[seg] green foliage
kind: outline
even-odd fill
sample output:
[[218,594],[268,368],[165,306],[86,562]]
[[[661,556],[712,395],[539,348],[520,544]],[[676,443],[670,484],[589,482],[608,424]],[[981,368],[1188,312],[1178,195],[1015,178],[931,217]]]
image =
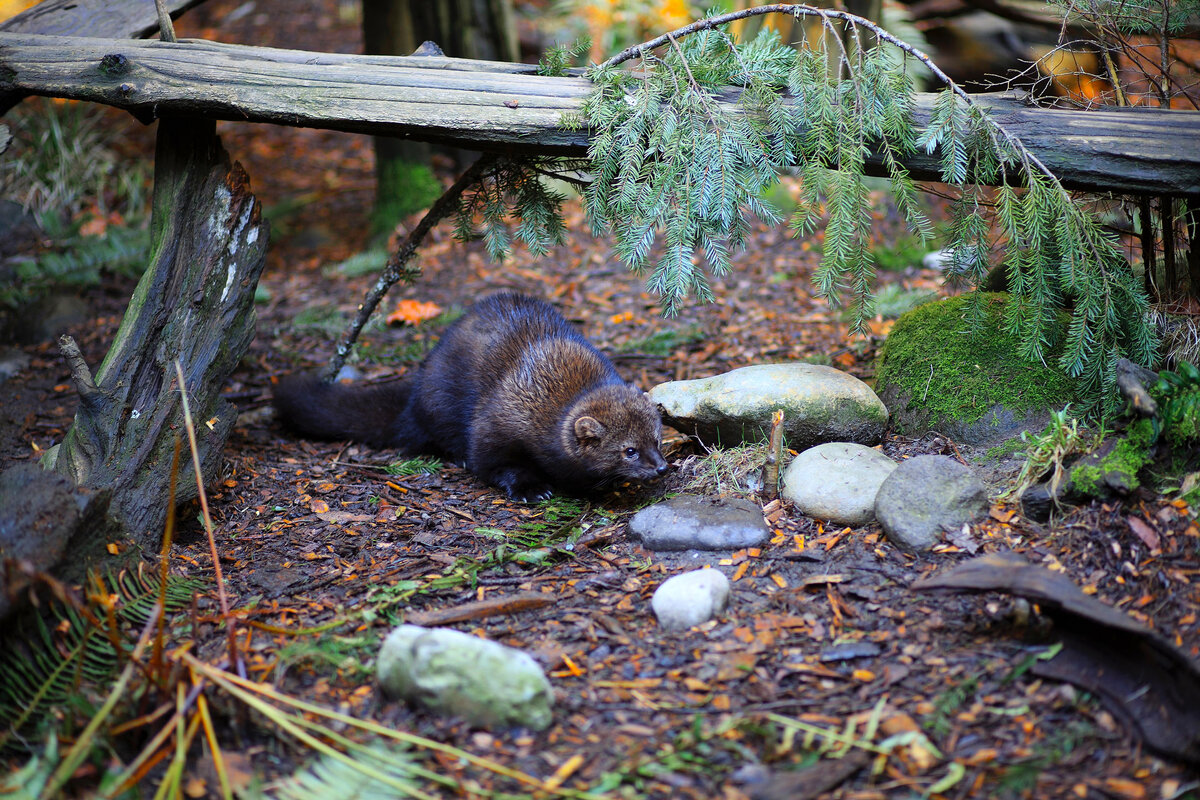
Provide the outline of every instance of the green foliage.
[[24,766],[11,771],[6,775],[0,777],[0,795],[9,800],[37,800],[43,796],[43,792],[59,762],[58,744],[56,735],[51,734],[48,738],[45,750],[40,753],[33,752]]
[[887,319],[895,319],[919,306],[937,299],[937,295],[934,291],[922,290],[908,290],[899,285],[889,284],[876,292],[872,300],[871,308],[874,314]]
[[[144,269],[150,246],[148,208],[149,167],[142,163],[122,163],[109,145],[112,135],[103,124],[104,110],[81,103],[65,103],[33,98],[8,115],[13,131],[13,144],[0,158],[0,196],[15,199],[32,213],[43,236],[54,245],[40,253],[15,261],[12,280],[0,286],[0,305],[15,308],[56,287],[80,287],[100,282],[103,271],[136,276]],[[79,232],[92,217],[106,218],[114,212],[124,219],[124,224],[109,223],[103,235],[85,235]]]
[[8,151],[0,156],[0,196],[12,197],[34,213],[50,212],[72,219],[89,208],[101,212],[138,210],[145,201],[149,175],[145,165],[122,163],[110,146],[113,136],[111,129],[105,125],[105,110],[91,104],[31,98],[5,116],[15,138]]
[[[55,603],[46,612],[58,621],[51,627],[43,615],[35,615],[7,633],[7,646],[0,649],[0,749],[24,741],[23,736],[40,721],[49,707],[61,704],[77,694],[81,682],[105,687],[126,653],[117,654],[109,633],[93,625],[75,609]],[[148,571],[143,574],[124,572],[104,580],[104,591],[119,598],[114,616],[119,625],[138,627],[145,625],[158,598],[158,577]],[[166,610],[173,611],[187,607],[195,594],[205,586],[203,581],[170,577],[166,589]]]
[[[482,239],[491,257],[497,261],[506,258],[511,248],[513,235],[522,240],[534,255],[545,256],[551,247],[564,243],[565,230],[561,209],[564,196],[549,187],[545,178],[578,182],[570,173],[586,167],[582,162],[549,158],[507,158],[498,160],[482,179],[463,193],[455,219],[455,236],[462,241]],[[515,231],[511,232],[505,220],[510,217],[520,220]],[[475,225],[476,217],[482,221],[482,229],[477,229]]]
[[888,271],[900,272],[909,268],[921,266],[923,257],[929,251],[929,242],[918,237],[911,235],[899,235],[886,244],[876,244],[872,249],[872,257],[879,268]]
[[[1154,335],[1146,320],[1147,300],[1115,243],[1021,144],[955,86],[941,92],[924,131],[914,125],[912,57],[933,68],[928,58],[878,27],[869,32],[884,45],[865,48],[860,21],[854,18],[845,50],[837,37],[823,36],[799,49],[784,47],[770,31],[739,45],[719,29],[703,28],[670,39],[657,50],[641,49],[638,77],[606,62],[590,72],[596,86],[582,112],[593,135],[589,152],[593,166],[585,206],[594,232],[612,231],[618,256],[636,271],[652,268],[648,286],[661,295],[666,313],[674,313],[687,296],[710,300],[709,276],[728,272],[731,253],[743,247],[752,216],[773,224],[778,213],[762,200],[781,169],[793,170],[802,180],[801,202],[790,224],[798,235],[808,234],[826,214],[823,260],[813,279],[819,293],[834,303],[849,292],[854,310],[853,330],[865,330],[876,267],[870,248],[870,197],[863,175],[868,155],[877,154],[890,178],[895,202],[915,239],[925,242],[933,227],[916,202],[918,190],[901,161],[919,148],[937,156],[944,181],[960,189],[949,231],[950,278],[979,286],[985,277],[993,244],[985,212],[992,195],[980,185],[1002,184],[996,194],[997,218],[1009,249],[1004,261],[1015,295],[1004,326],[1019,337],[1021,354],[1038,362],[1060,343],[1059,364],[1077,381],[1088,409],[1115,406],[1114,362],[1120,354],[1146,364],[1154,358]],[[828,22],[850,19],[839,12],[797,8],[796,14],[823,15]],[[734,98],[719,94],[729,85],[742,89]],[[978,324],[983,311],[975,305],[969,318]],[[1065,329],[1059,312],[1073,306]]]
[[474,585],[480,573],[509,564],[522,564],[528,567],[536,567],[553,560],[572,557],[573,544],[594,524],[608,523],[608,516],[603,510],[594,514],[587,505],[577,500],[555,496],[539,505],[539,515],[524,520],[514,532],[493,528],[478,528],[475,532],[484,540],[497,542],[488,551],[476,556],[464,556],[457,559],[440,575],[420,580],[404,580],[391,585],[372,587],[363,616],[369,621],[381,615],[397,623],[393,609],[404,604],[415,595]]
[[951,721],[956,711],[976,695],[980,687],[978,679],[972,675],[957,683],[933,699],[933,711],[922,720],[922,726],[939,736],[948,735],[951,729]]
[[349,753],[326,752],[288,778],[280,782],[272,796],[278,800],[392,800],[399,797],[429,797],[420,787],[420,780],[426,777],[426,772],[412,755],[378,743],[365,746],[350,742]]
[[621,352],[633,352],[662,357],[668,356],[676,350],[687,345],[701,341],[705,338],[703,331],[698,325],[692,325],[679,329],[666,329],[660,330],[643,338],[629,341],[619,347]]
[[1172,36],[1184,34],[1200,15],[1200,0],[1173,0],[1169,3],[1164,3],[1159,0],[1124,0],[1118,3],[1111,0],[1075,0],[1068,2],[1061,0],[1049,0],[1050,4],[1056,6],[1074,19],[1082,19],[1088,21],[1102,20],[1108,26],[1126,35],[1145,34],[1158,35],[1162,33],[1165,14],[1167,34]]
[[1070,405],[1059,411],[1051,412],[1051,420],[1039,435],[1030,436],[1028,431],[1023,431],[1019,440],[1026,444],[1026,460],[1008,496],[1019,496],[1026,490],[1041,480],[1044,475],[1050,472],[1051,496],[1057,497],[1057,490],[1064,475],[1065,462],[1073,456],[1092,451],[1103,438],[1103,432],[1091,433],[1080,429],[1078,420],[1069,415]]
[[[618,256],[636,271],[646,270],[660,228],[665,242],[648,284],[661,295],[667,312],[673,313],[688,294],[711,300],[708,278],[693,262],[694,251],[702,250],[712,272],[721,275],[730,269],[730,250],[743,247],[750,213],[772,224],[779,222],[776,210],[761,198],[784,164],[775,153],[778,144],[755,112],[780,113],[780,93],[769,86],[789,52],[773,35],[764,34],[748,47],[745,62],[719,32],[702,32],[678,42],[660,56],[646,54],[644,81],[613,67],[599,67],[590,74],[598,89],[584,102],[583,113],[594,132],[589,149],[594,177],[586,192],[585,204],[594,233],[612,229]],[[748,85],[742,96],[746,114],[730,114],[721,107],[714,88],[731,83]]]
[[57,214],[42,214],[39,223],[47,238],[55,242],[55,249],[46,251],[35,257],[18,259],[15,263],[15,282],[0,286],[0,304],[15,308],[55,287],[82,287],[99,283],[103,271],[137,277],[146,266],[151,237],[145,221],[125,226],[110,226],[102,236],[80,234],[82,220],[65,224]]
[[429,207],[442,193],[443,187],[428,163],[407,161],[399,157],[384,158],[377,175],[378,185],[376,206],[372,214],[372,232],[378,235],[390,231],[402,218]]
[[359,252],[340,262],[325,267],[322,271],[324,275],[339,274],[349,277],[359,277],[365,275],[378,273],[389,258],[389,252],[383,247],[378,247]]
[[[86,104],[33,98],[6,116],[12,127],[14,140],[7,152],[0,156],[0,196],[14,198],[31,212],[51,248],[16,262],[13,279],[0,286],[0,305],[16,308],[56,286],[76,287],[97,284],[103,272],[138,275],[145,265],[149,248],[148,215],[149,168],[147,164],[122,162],[110,146],[113,132],[104,125],[105,110]],[[83,224],[95,216],[107,220],[111,214],[124,219],[122,224],[109,223],[103,235],[82,235]]]
[[569,44],[554,45],[548,48],[539,61],[538,74],[545,76],[562,76],[566,74],[568,68],[579,59],[588,53],[591,47],[591,38],[584,36]]
[[442,469],[442,463],[439,459],[431,457],[416,457],[396,462],[385,467],[384,470],[388,475],[409,476],[423,474],[435,474]]
[[1096,736],[1096,731],[1089,719],[1076,717],[1061,721],[1046,732],[1045,738],[1039,742],[1036,754],[1021,762],[1002,767],[989,789],[989,796],[999,798],[1023,798],[1035,794],[1038,780],[1041,774],[1061,764],[1077,748]]
[[320,674],[339,673],[348,678],[369,677],[371,658],[379,643],[375,638],[366,636],[341,636],[329,634],[298,637],[278,651],[276,673],[281,678],[284,672],[296,666],[307,667]]
[[1160,373],[1159,379],[1150,390],[1159,405],[1159,418],[1167,439],[1173,446],[1183,446],[1190,442],[1200,441],[1200,370],[1188,362],[1180,362],[1175,372],[1164,370]]

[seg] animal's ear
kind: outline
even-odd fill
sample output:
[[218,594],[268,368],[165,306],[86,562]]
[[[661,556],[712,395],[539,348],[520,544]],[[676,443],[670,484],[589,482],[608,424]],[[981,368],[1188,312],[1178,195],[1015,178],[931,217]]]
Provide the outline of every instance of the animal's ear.
[[574,424],[574,430],[576,437],[579,441],[596,440],[601,439],[605,431],[605,427],[600,421],[593,417],[585,415],[577,418]]

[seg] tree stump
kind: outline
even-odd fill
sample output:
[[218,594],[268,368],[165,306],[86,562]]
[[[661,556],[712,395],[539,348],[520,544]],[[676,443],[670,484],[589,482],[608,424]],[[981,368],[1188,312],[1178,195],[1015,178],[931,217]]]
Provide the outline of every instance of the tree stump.
[[[112,491],[111,513],[140,547],[155,550],[160,540],[169,500],[170,469],[175,438],[185,434],[181,400],[173,362],[180,361],[192,410],[203,477],[207,483],[217,479],[222,449],[236,420],[236,410],[219,396],[222,386],[249,346],[255,331],[254,290],[265,262],[268,228],[241,164],[231,164],[210,120],[175,118],[160,121],[156,146],[151,261],[136,289],[115,340],[94,378],[71,341],[62,343],[81,402],[74,423],[61,444],[47,453],[46,464],[81,486]],[[190,458],[181,459],[176,503],[195,498],[198,493]]]

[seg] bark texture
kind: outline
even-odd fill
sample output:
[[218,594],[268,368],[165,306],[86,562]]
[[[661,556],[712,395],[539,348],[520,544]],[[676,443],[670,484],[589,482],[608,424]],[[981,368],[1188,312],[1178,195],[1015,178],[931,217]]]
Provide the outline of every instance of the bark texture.
[[[111,512],[143,549],[157,547],[166,513],[174,438],[185,435],[180,397],[173,364],[177,359],[182,365],[193,413],[205,482],[217,479],[222,449],[236,419],[236,410],[219,396],[222,388],[254,336],[254,290],[265,261],[268,230],[243,168],[230,162],[216,135],[213,121],[171,118],[160,122],[155,163],[155,187],[152,217],[152,260],[137,287],[111,349],[93,379],[81,358],[65,349],[80,400],[75,422],[60,446],[48,453],[49,464],[81,486],[113,489]],[[196,497],[197,490],[189,459],[184,461],[179,476],[177,502]]]

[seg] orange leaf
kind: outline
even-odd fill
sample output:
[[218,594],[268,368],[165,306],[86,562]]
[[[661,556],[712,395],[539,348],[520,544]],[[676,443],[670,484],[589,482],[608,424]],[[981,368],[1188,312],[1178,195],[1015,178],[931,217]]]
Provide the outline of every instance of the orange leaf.
[[1130,798],[1134,800],[1145,797],[1145,787],[1142,782],[1118,777],[1114,777],[1105,779],[1105,789],[1110,793],[1125,798]]
[[442,311],[441,307],[431,302],[423,302],[409,299],[405,299],[398,302],[395,308],[387,317],[386,321],[388,325],[399,324],[406,324],[415,325],[438,316]]
[[103,236],[106,232],[108,223],[104,218],[98,217],[91,217],[80,226],[79,232],[81,236],[91,236],[96,237]]

